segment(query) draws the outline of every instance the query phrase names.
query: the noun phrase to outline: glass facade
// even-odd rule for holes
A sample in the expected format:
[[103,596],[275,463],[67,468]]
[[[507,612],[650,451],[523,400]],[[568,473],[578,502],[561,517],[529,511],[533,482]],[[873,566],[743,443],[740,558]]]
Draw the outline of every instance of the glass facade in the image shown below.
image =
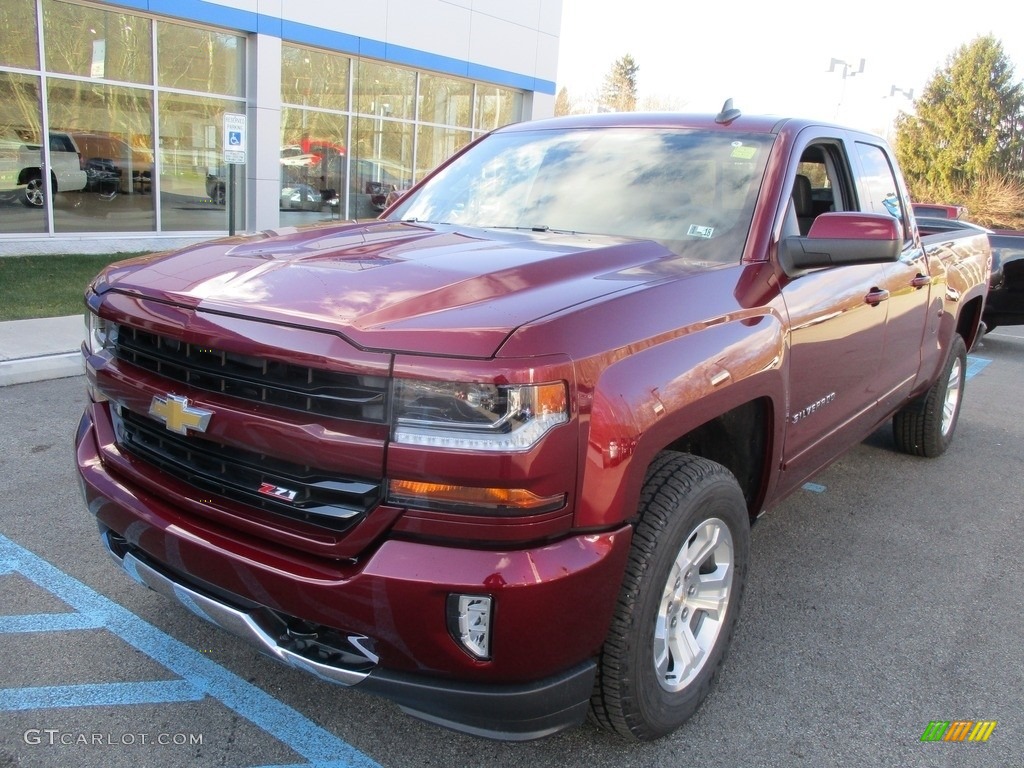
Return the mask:
[[[20,32],[0,36],[0,195],[0,235],[100,233],[219,233],[228,230],[227,202],[233,202],[237,229],[246,229],[246,167],[238,165],[235,185],[223,160],[223,114],[246,113],[251,97],[245,73],[256,70],[246,35],[75,0],[3,0],[0,4],[0,29]],[[376,217],[392,191],[408,186],[481,133],[522,118],[523,92],[358,57],[281,42],[281,102],[258,106],[280,111],[280,223],[288,225],[334,218]]]
[[[481,133],[522,118],[523,92],[285,43],[282,52],[282,225],[322,219],[326,213],[343,218],[373,218],[382,211],[390,192],[408,187]],[[296,188],[313,198],[320,192],[321,207],[306,201]]]

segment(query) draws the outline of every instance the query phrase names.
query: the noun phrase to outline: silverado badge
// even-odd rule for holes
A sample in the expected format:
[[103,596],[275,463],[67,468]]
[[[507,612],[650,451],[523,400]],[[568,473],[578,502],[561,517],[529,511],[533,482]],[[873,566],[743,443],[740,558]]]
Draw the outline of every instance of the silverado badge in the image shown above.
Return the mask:
[[165,397],[155,396],[152,401],[149,410],[149,415],[164,424],[168,430],[185,436],[190,429],[196,432],[205,432],[213,412],[189,405],[188,398],[169,394]]

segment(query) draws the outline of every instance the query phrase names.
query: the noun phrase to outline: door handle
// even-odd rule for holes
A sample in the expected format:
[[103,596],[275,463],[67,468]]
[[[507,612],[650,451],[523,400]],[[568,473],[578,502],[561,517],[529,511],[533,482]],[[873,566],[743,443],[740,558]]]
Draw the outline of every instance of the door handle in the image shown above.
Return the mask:
[[865,302],[873,306],[877,306],[882,302],[888,300],[890,294],[889,290],[874,288],[865,296]]
[[911,280],[910,285],[916,289],[921,289],[919,288],[925,287],[931,283],[930,277],[923,275],[919,273],[916,277]]

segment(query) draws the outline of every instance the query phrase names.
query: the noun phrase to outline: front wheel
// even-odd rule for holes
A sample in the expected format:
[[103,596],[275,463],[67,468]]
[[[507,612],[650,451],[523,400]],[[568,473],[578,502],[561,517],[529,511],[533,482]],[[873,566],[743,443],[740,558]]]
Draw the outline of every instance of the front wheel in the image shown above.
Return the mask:
[[951,443],[958,420],[963,397],[967,366],[967,355],[966,344],[961,336],[956,335],[950,347],[945,364],[937,380],[923,396],[903,407],[893,418],[893,433],[897,449],[908,454],[931,458],[941,455]]
[[750,524],[744,496],[732,474],[719,464],[692,455],[664,452],[651,464],[641,498],[640,514],[615,614],[598,663],[598,674],[591,702],[591,717],[597,724],[630,740],[650,740],[669,734],[691,716],[708,694],[731,641],[744,588],[750,547]]

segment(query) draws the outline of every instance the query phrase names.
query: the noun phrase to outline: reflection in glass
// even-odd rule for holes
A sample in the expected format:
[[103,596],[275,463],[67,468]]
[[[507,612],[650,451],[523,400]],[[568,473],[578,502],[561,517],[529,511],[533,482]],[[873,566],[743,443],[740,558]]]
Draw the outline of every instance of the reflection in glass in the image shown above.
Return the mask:
[[482,84],[478,84],[476,91],[475,129],[482,131],[489,131],[508,124],[520,121],[523,116],[523,92]]
[[[162,229],[180,231],[225,230],[229,227],[225,204],[228,196],[228,169],[223,160],[221,143],[224,112],[245,113],[244,103],[221,99],[168,93],[161,95],[159,120],[160,198]],[[244,165],[236,168],[235,202],[236,226],[243,230]]]
[[409,186],[412,180],[412,160],[413,124],[386,121],[382,118],[360,118],[355,120],[350,177],[350,205],[348,215],[353,218],[375,218],[385,208],[389,192]]
[[281,220],[285,225],[320,220],[321,216],[309,215],[322,213],[343,217],[347,184],[347,118],[334,114],[285,107],[282,112],[281,179]]
[[41,142],[40,85],[38,77],[0,72],[0,102],[5,106],[0,112],[0,233],[24,232],[35,233],[45,231],[46,223],[41,184],[42,150]]
[[867,191],[866,202],[872,212],[891,216],[902,224],[904,233],[909,231],[897,191],[899,187],[895,175],[884,150],[878,146],[857,142],[856,147],[864,169],[861,182]]
[[30,69],[38,69],[38,49],[36,12],[34,0],[3,0],[0,7],[0,65]]
[[443,128],[428,126],[419,126],[416,159],[417,171],[416,175],[417,179],[424,177],[427,173],[457,152],[471,141],[471,134],[469,130],[460,130],[452,128]]
[[344,110],[348,109],[348,97],[350,62],[349,57],[303,48],[299,48],[285,44],[282,48],[282,101],[286,104],[309,106],[326,109]]
[[737,263],[748,231],[772,137],[707,131],[614,128],[602,130],[519,130],[487,136],[404,200],[391,217],[486,228],[549,230],[656,240],[674,252],[700,262]]
[[355,63],[355,74],[353,81],[355,111],[384,118],[395,118],[414,119],[415,72],[405,68],[357,59]]
[[63,194],[54,199],[54,226],[56,232],[133,231],[153,231],[156,225],[154,204],[149,183],[153,167],[152,138],[152,94],[148,90],[80,81],[52,79],[48,83],[48,104],[51,165],[60,178],[62,167],[68,181],[57,184]]
[[47,69],[52,72],[95,78],[148,84],[152,82],[151,21],[147,18],[52,0],[43,0],[44,37]]
[[471,82],[424,73],[420,76],[418,114],[418,120],[422,122],[470,128],[472,116],[473,86]]
[[235,96],[244,96],[244,75],[245,39],[239,36],[159,20],[157,29],[158,86]]

